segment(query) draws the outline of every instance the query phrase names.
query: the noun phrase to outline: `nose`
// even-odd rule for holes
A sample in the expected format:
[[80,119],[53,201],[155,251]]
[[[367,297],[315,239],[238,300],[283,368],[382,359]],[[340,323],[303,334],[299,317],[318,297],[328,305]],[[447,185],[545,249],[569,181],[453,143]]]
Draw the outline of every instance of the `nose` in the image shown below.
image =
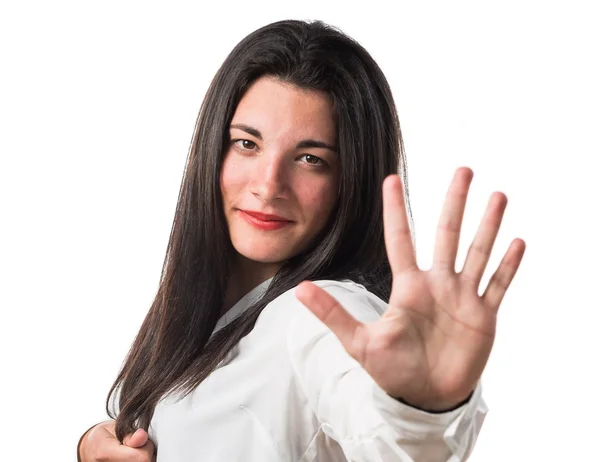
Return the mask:
[[287,191],[287,177],[285,161],[283,156],[264,153],[255,165],[255,170],[253,173],[253,182],[251,192],[258,198],[265,202],[273,201],[279,199],[284,199]]

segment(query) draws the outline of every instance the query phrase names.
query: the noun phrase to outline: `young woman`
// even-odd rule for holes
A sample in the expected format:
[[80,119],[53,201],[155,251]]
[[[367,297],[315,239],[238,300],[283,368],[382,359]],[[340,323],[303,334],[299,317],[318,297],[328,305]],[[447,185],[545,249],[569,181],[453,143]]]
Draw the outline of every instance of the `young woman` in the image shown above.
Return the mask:
[[158,293],[108,397],[109,414],[117,420],[96,425],[82,436],[77,455],[84,461],[188,461],[432,461],[463,460],[470,454],[487,410],[478,384],[493,344],[497,309],[520,263],[526,245],[515,238],[482,296],[477,291],[502,219],[507,197],[494,192],[460,274],[454,271],[462,218],[472,173],[469,168],[458,168],[448,191],[436,237],[434,263],[428,272],[417,267],[409,222],[405,163],[400,129],[390,89],[379,67],[360,45],[336,29],[319,22],[281,21],[256,30],[235,47],[215,76],[200,111],[184,175]]

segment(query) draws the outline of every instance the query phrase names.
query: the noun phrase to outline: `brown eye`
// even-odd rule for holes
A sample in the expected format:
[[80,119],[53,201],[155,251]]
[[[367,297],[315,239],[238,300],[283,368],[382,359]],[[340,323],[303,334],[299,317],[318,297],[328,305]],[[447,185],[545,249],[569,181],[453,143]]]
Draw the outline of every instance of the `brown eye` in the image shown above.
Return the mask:
[[256,148],[256,143],[246,139],[240,139],[232,141],[236,144],[242,149],[245,150],[252,150]]
[[318,157],[313,155],[307,154],[306,154],[301,157],[304,157],[306,163],[313,165],[317,165],[324,164],[324,161]]

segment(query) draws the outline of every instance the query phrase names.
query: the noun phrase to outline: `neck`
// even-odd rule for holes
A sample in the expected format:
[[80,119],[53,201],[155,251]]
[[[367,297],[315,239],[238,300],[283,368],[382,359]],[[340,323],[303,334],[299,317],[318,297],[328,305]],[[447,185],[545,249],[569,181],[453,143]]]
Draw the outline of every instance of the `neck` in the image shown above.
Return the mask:
[[222,315],[226,312],[245,295],[258,285],[274,276],[281,266],[281,263],[263,263],[250,260],[238,254],[232,268],[231,273],[228,280],[224,305],[222,311]]

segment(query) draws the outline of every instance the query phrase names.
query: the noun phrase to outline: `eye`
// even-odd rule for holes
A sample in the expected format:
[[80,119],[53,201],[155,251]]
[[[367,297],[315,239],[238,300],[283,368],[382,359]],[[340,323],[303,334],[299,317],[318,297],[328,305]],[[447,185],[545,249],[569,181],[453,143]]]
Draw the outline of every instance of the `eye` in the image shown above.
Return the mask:
[[304,158],[306,163],[313,165],[324,165],[325,163],[322,159],[316,156],[310,154],[306,154],[300,157]]
[[235,139],[237,140],[232,140],[232,143],[236,144],[239,149],[243,150],[251,150],[255,149],[257,145],[252,141],[245,139]]

